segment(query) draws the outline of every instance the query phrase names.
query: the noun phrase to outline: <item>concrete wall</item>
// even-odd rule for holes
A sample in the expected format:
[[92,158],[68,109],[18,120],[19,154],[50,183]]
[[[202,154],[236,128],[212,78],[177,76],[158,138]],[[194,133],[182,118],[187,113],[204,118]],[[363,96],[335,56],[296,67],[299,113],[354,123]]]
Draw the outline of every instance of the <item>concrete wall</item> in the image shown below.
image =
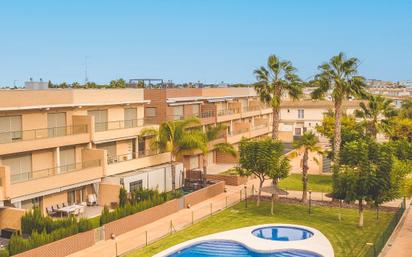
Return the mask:
[[94,237],[94,230],[89,230],[91,231],[84,232],[47,244],[30,250],[13,256],[17,257],[60,257],[64,257],[81,250],[93,246],[95,242]]
[[0,229],[5,228],[10,228],[18,230],[22,229],[21,228],[21,218],[26,212],[26,210],[22,209],[14,208],[10,207],[6,207],[4,208],[0,208]]
[[225,181],[221,181],[215,184],[199,190],[192,193],[188,194],[183,197],[184,199],[184,206],[186,207],[190,205],[191,206],[192,206],[205,200],[211,198],[224,192],[225,185]]
[[117,203],[119,202],[119,194],[121,186],[120,184],[116,184],[112,183],[111,183],[104,182],[100,183],[99,191],[98,200],[99,205],[106,206],[110,206],[110,204],[114,202]]

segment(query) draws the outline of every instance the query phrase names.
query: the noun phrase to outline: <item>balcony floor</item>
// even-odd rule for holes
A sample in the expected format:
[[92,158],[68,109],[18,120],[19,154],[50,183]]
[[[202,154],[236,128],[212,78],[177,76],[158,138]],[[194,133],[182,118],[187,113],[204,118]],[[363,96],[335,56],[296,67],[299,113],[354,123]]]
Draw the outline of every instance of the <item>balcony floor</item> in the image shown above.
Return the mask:
[[102,206],[86,206],[84,210],[84,212],[81,216],[81,217],[88,218],[93,218],[98,216],[102,214],[101,213],[104,207]]

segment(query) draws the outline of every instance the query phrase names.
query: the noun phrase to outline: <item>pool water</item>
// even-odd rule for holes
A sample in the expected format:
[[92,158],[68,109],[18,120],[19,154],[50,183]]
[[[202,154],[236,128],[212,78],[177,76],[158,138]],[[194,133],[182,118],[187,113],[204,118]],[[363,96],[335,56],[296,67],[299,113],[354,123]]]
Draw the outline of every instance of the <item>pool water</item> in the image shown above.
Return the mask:
[[208,241],[191,246],[176,253],[166,256],[169,257],[321,257],[323,256],[311,252],[299,250],[294,250],[294,249],[278,251],[270,253],[257,253],[250,250],[238,243],[231,241]]
[[305,229],[297,228],[298,227],[277,226],[270,226],[272,227],[267,227],[259,228],[255,230],[252,231],[252,234],[260,238],[265,239],[279,241],[292,241],[303,240],[309,238],[313,236],[313,233]]

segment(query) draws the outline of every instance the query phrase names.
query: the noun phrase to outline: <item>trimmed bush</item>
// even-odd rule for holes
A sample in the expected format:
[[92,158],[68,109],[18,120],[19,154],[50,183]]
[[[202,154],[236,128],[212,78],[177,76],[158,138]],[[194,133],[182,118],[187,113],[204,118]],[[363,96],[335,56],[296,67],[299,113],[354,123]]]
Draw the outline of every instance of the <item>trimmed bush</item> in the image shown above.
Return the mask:
[[160,193],[157,190],[141,189],[135,191],[131,193],[131,197],[130,201],[123,206],[124,207],[120,206],[113,211],[111,213],[106,205],[100,217],[100,224],[101,226],[112,221],[134,214],[161,204],[167,201],[180,197],[184,194],[181,191]]
[[7,249],[2,249],[4,250],[0,250],[0,257],[9,257],[9,253]]

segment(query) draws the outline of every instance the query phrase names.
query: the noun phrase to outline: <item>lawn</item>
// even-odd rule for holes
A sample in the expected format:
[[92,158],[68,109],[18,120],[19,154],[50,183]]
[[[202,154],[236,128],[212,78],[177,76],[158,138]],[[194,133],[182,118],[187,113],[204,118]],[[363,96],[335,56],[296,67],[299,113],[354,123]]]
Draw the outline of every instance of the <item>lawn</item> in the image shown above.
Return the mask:
[[[331,192],[332,188],[332,177],[327,175],[308,175],[308,189],[313,191],[316,192]],[[279,184],[282,189],[293,190],[302,191],[302,175],[300,174],[291,174],[285,179],[281,180]]]
[[375,212],[368,210],[365,214],[365,225],[363,229],[357,228],[358,214],[357,209],[342,209],[342,220],[338,222],[338,209],[317,206],[313,208],[312,216],[308,214],[307,206],[292,204],[276,204],[277,211],[275,215],[270,215],[270,204],[264,201],[258,209],[254,204],[250,204],[247,210],[242,203],[223,211],[188,228],[169,236],[142,249],[130,253],[127,257],[149,257],[161,251],[179,243],[198,237],[214,233],[232,229],[260,224],[271,223],[288,223],[306,225],[320,230],[331,242],[335,251],[335,257],[359,257],[364,255],[365,245],[368,242],[373,242],[385,228],[393,216],[392,212],[382,212],[379,220],[376,220]]

